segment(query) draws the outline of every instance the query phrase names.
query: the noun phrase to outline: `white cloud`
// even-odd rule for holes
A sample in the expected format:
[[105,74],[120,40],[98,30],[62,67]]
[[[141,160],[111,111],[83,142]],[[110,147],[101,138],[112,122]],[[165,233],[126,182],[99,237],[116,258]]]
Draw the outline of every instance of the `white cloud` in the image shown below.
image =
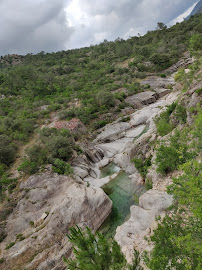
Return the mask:
[[105,39],[110,40],[114,40],[118,37],[127,39],[130,36],[136,35],[139,33],[143,34],[150,30],[155,29],[157,22],[161,21],[167,24],[171,21],[181,20],[184,15],[178,16],[183,13],[194,4],[196,0],[110,0],[16,0],[0,0],[0,8],[1,12],[0,23],[0,55],[11,53],[15,53],[24,54],[30,52],[36,53],[42,51],[49,52],[66,49],[83,47],[102,42]]
[[[190,8],[195,2],[197,0],[169,0],[171,1],[163,0],[95,0],[71,0],[66,7],[67,20],[70,21],[75,30],[70,39],[66,44],[66,48],[77,48],[99,43],[105,39],[110,40],[115,40],[118,36],[125,39],[131,36],[136,35],[139,33],[144,34],[149,30],[155,29],[157,22],[161,21],[167,24],[173,20],[173,23],[189,12]],[[183,13],[184,14],[176,20],[175,18]]]
[[185,12],[181,14],[177,17],[171,21],[170,21],[168,25],[170,26],[176,24],[178,21],[178,23],[183,21],[192,11],[198,2],[195,2],[192,6],[188,8]]
[[0,21],[0,55],[11,53],[25,54],[31,52],[37,53],[43,50],[49,52],[65,49],[65,43],[69,38],[73,32],[72,28],[68,26],[64,10],[65,4],[64,0],[18,0],[20,1],[12,0],[1,0],[0,5],[1,14]]

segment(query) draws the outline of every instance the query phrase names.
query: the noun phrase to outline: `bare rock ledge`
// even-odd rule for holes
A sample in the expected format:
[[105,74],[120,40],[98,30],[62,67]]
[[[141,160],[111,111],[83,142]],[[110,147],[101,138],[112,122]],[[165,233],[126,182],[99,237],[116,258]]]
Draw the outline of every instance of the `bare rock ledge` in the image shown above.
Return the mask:
[[[6,228],[7,236],[0,245],[0,256],[5,259],[1,265],[1,269],[8,270],[19,270],[23,269],[32,270],[64,270],[65,266],[62,259],[63,256],[69,257],[72,253],[71,246],[66,236],[68,229],[76,224],[83,227],[88,226],[95,230],[99,228],[111,211],[112,203],[111,201],[100,188],[87,187],[83,184],[79,184],[69,177],[50,173],[46,174],[39,174],[31,176],[27,181],[21,184],[21,188],[20,199],[12,214],[8,217]],[[7,244],[12,242],[16,243],[8,249],[5,249]],[[21,241],[19,241],[19,235],[21,235]]]

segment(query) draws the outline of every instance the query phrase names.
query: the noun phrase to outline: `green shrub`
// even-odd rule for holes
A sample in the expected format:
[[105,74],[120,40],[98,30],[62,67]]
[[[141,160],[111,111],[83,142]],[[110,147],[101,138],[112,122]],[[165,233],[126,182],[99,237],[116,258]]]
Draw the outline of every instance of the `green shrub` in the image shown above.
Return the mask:
[[185,73],[184,69],[180,68],[178,72],[175,74],[174,78],[176,82],[181,81],[182,81],[185,75]]
[[132,160],[134,163],[136,168],[142,177],[145,178],[148,172],[148,168],[151,166],[151,161],[152,157],[150,157],[148,158],[144,160],[143,160],[139,158],[133,158]]
[[34,227],[34,223],[35,222],[31,221],[29,223],[31,227]]
[[16,186],[17,179],[13,178],[9,178],[7,174],[3,174],[1,178],[0,179],[0,199],[3,199],[4,197],[4,192],[8,190],[10,193]]
[[161,78],[166,78],[166,74],[163,73],[161,74],[160,75]]
[[5,231],[1,230],[0,233],[0,243],[7,237],[7,233],[6,235]]
[[176,106],[176,108],[174,114],[174,115],[176,118],[178,120],[182,123],[186,123],[187,116],[186,112],[186,108],[183,106],[179,104]]
[[145,184],[146,190],[152,189],[153,186],[152,179],[147,178],[145,181]]
[[162,136],[166,135],[171,132],[174,127],[172,123],[169,122],[171,113],[175,110],[176,106],[176,104],[175,102],[168,106],[167,107],[166,111],[161,113],[155,120],[155,122],[157,130],[158,135]]
[[101,121],[96,121],[93,125],[93,127],[94,129],[98,129],[103,127],[110,122],[107,120],[99,120]]
[[196,94],[201,95],[202,93],[202,88],[200,88],[196,90],[195,93],[198,93]]
[[57,158],[66,161],[70,159],[72,155],[72,149],[73,143],[71,138],[67,138],[60,135],[57,135],[50,138],[49,139],[46,143],[46,147],[49,153],[49,156],[50,162],[53,158]]
[[193,35],[190,39],[190,49],[196,51],[202,50],[202,35],[200,34],[197,34]]
[[166,174],[173,171],[188,160],[192,158],[195,154],[194,152],[190,151],[189,152],[189,147],[187,146],[187,142],[184,142],[183,138],[179,131],[176,131],[174,135],[171,137],[169,146],[163,145],[161,144],[159,148],[157,149],[156,162],[158,166],[157,171],[158,172],[162,174]]
[[165,114],[163,115],[162,113],[161,117],[156,124],[157,130],[158,135],[162,136],[166,135],[172,131],[174,127],[173,125],[169,123],[167,118]]
[[45,163],[47,159],[47,152],[41,145],[37,145],[37,144],[31,147],[26,149],[25,151],[28,156],[29,160],[33,163],[37,164],[37,166],[39,166]]
[[29,175],[33,174],[37,172],[39,168],[37,163],[36,162],[32,162],[26,159],[24,159],[24,160],[20,165],[18,168],[18,171],[21,172],[26,173],[24,174],[29,174]]
[[26,238],[22,235],[24,234],[18,234],[16,237],[16,241],[22,241]]
[[16,242],[10,242],[12,243],[7,244],[5,249],[9,249],[16,244],[14,243]]
[[10,138],[8,136],[4,135],[0,135],[0,163],[5,165],[8,166],[14,161],[16,153],[16,146],[12,143]]
[[73,169],[71,168],[70,164],[67,163],[62,160],[58,159],[57,158],[54,162],[54,166],[52,167],[53,171],[59,174],[63,174],[68,175],[72,173],[73,173]]

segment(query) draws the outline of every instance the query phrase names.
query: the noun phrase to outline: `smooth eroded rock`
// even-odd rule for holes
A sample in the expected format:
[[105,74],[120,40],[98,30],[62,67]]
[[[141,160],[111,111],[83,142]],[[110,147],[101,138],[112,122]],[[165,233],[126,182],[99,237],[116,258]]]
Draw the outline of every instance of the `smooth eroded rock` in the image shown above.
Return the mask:
[[[27,181],[21,184],[20,198],[17,205],[7,220],[6,230],[7,236],[0,245],[1,255],[5,260],[1,265],[1,269],[7,270],[18,269],[37,270],[41,269],[46,270],[62,270],[66,268],[61,257],[69,257],[72,252],[71,245],[68,241],[66,234],[71,227],[77,224],[82,227],[89,226],[96,231],[111,212],[112,202],[100,188],[95,188],[87,187],[83,184],[79,184],[69,177],[62,175],[49,173],[47,174],[39,174],[31,176]],[[12,242],[17,242],[11,248],[5,249],[6,245]],[[19,235],[23,236],[22,242],[18,240]]]

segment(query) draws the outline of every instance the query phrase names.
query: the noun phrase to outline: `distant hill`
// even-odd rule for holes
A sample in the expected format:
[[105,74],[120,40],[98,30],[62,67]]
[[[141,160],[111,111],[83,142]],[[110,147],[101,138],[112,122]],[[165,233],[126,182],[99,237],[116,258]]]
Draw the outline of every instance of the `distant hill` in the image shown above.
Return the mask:
[[194,15],[198,13],[202,13],[202,0],[200,0],[196,5],[193,10],[190,14],[190,15],[186,17],[186,21],[187,20],[191,17],[190,16]]

